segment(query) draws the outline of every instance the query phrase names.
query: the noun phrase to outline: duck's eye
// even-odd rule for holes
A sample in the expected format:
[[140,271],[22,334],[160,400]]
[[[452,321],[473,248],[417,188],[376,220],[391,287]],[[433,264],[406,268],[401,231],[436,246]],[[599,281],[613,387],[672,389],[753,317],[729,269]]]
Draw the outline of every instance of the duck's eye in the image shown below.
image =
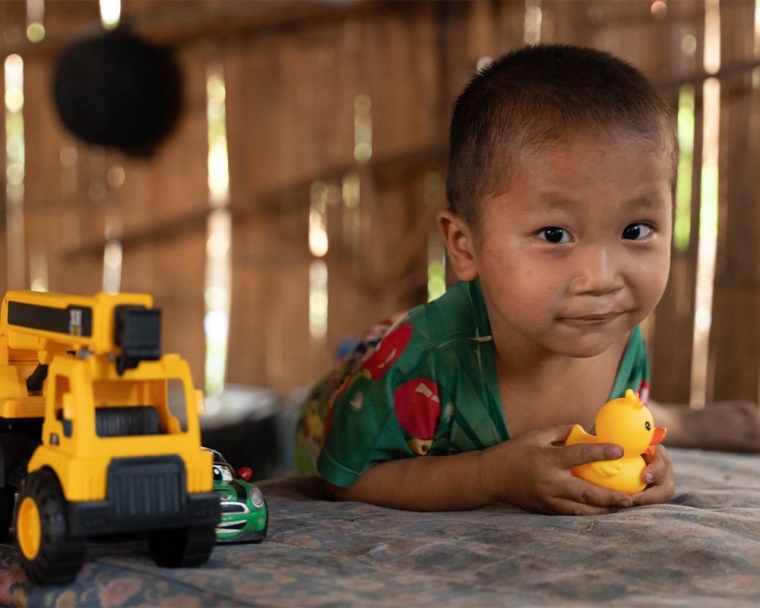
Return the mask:
[[648,421],[645,422],[645,427],[647,431],[650,431],[652,427],[650,422]]

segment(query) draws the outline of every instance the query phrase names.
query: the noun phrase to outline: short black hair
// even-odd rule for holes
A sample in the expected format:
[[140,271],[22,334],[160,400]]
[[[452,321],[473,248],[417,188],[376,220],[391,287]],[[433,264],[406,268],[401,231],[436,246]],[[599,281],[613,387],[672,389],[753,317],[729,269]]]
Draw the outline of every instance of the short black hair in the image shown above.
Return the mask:
[[674,112],[648,79],[632,65],[608,53],[596,49],[560,44],[539,44],[515,50],[494,61],[473,77],[455,102],[451,120],[446,188],[449,207],[473,227],[478,227],[480,200],[506,187],[511,176],[511,159],[522,146],[539,146],[556,140],[568,132],[588,128],[609,128],[623,130],[661,144],[671,157],[674,190],[678,163],[678,146]]

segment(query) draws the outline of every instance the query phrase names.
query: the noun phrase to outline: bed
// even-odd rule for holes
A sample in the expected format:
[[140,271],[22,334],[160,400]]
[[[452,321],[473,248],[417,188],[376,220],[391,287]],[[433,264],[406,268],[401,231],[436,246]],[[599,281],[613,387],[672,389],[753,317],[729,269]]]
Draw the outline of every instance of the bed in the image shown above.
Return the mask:
[[197,569],[161,569],[154,566],[141,539],[92,542],[88,547],[88,559],[76,582],[68,587],[37,587],[28,582],[19,566],[12,543],[0,544],[0,604],[19,606],[342,606],[346,605],[425,606],[491,606],[495,605],[566,606],[754,606],[760,603],[760,456],[671,448],[677,483],[676,494],[669,504],[635,508],[612,515],[588,517],[545,516],[529,514],[507,505],[496,505],[471,512],[413,513],[355,503],[334,503],[324,499],[314,478],[287,477],[259,483],[267,498],[271,517],[267,539],[261,544],[218,545],[207,564]]

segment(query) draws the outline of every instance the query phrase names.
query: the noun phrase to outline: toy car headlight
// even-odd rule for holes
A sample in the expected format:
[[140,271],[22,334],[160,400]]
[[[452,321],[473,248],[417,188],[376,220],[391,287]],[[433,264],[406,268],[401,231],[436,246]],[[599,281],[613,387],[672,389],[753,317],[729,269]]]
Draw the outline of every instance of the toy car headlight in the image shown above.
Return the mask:
[[261,508],[264,504],[264,498],[262,493],[257,487],[252,487],[249,491],[249,497],[253,505],[257,508]]

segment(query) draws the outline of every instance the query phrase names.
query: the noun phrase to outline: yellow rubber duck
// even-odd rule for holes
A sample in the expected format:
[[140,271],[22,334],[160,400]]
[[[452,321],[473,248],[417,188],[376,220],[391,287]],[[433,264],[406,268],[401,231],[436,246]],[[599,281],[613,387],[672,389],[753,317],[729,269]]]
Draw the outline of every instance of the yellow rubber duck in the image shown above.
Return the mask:
[[654,455],[655,446],[664,440],[666,432],[664,427],[654,427],[652,415],[633,390],[628,389],[624,397],[609,401],[600,409],[595,422],[595,435],[587,433],[579,424],[573,427],[566,441],[566,446],[581,443],[611,443],[619,445],[624,449],[624,456],[618,460],[597,461],[573,467],[571,471],[573,475],[595,484],[630,494],[636,493],[647,487],[642,478],[642,472],[646,465],[643,454]]

